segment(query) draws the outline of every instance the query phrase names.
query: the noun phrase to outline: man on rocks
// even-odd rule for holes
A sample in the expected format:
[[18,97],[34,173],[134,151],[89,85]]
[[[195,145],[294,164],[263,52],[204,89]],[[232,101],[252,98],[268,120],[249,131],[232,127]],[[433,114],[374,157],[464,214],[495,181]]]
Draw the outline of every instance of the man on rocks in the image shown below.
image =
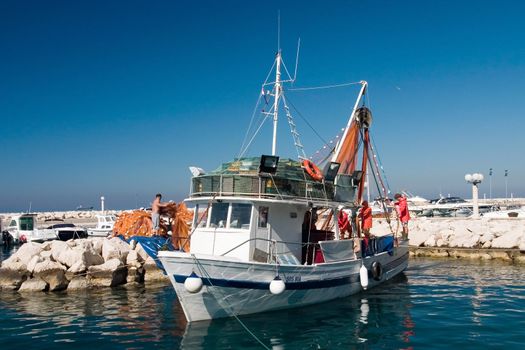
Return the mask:
[[158,231],[160,227],[160,209],[165,207],[169,204],[167,203],[162,203],[161,201],[162,195],[159,193],[157,193],[155,198],[152,204],[152,219],[153,233],[154,235],[158,235]]
[[410,216],[408,208],[407,201],[406,197],[405,197],[398,193],[396,193],[394,197],[396,201],[394,204],[398,215],[399,220],[401,221],[402,227],[402,239],[407,241],[408,237],[408,223],[410,219]]

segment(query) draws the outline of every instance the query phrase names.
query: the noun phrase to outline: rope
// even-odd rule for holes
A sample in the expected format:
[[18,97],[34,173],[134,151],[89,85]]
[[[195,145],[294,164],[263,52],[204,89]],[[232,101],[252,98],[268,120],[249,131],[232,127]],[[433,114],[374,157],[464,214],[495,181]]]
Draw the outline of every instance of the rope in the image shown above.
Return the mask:
[[[226,303],[229,308],[230,313],[239,323],[246,331],[249,334],[264,348],[268,350],[270,350],[270,348],[265,344],[246,326],[233,311],[233,309],[224,296],[223,294],[222,296],[222,300]],[[196,257],[193,253],[192,257],[197,265],[201,273],[208,281],[211,287],[215,287],[211,281],[211,277],[204,267]],[[210,287],[210,291],[213,295],[213,291]]]

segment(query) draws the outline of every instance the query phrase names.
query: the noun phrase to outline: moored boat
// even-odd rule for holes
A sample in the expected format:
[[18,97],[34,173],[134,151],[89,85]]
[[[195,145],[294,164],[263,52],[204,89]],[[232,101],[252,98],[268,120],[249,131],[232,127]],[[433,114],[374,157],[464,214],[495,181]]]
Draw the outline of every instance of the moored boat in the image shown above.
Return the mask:
[[[380,234],[375,238],[361,235],[353,217],[345,219],[351,222],[343,232],[338,223],[338,216],[344,217],[344,210],[357,214],[365,186],[364,176],[369,167],[383,199],[388,193],[379,176],[379,168],[370,143],[369,130],[372,119],[370,110],[365,106],[367,89],[366,81],[358,82],[361,88],[341,139],[318,166],[306,157],[299,135],[284,96],[283,83],[294,79],[281,80],[282,52],[278,52],[274,63],[276,82],[263,84],[262,95],[275,98],[272,109],[263,113],[273,117],[272,154],[255,157],[239,157],[208,174],[203,171],[193,172],[191,191],[186,203],[194,206],[193,230],[183,244],[186,251],[161,251],[157,254],[173,285],[188,322],[241,315],[314,304],[351,295],[375,286],[401,273],[408,266],[408,242],[396,237],[394,230]],[[298,155],[298,160],[282,159],[276,155],[276,142],[278,113],[281,103],[284,107]],[[268,85],[273,85],[272,91],[263,92]]]

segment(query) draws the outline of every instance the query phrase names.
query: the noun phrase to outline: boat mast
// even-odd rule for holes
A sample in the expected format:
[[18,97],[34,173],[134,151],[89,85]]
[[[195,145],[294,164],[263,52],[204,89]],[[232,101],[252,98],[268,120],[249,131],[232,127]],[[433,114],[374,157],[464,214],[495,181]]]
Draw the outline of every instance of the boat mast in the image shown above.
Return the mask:
[[279,101],[281,93],[281,73],[280,69],[281,63],[281,52],[279,48],[276,59],[276,72],[275,91],[274,100],[273,123],[273,130],[272,153],[273,157],[276,155],[276,151],[277,131],[278,117]]
[[343,134],[339,142],[336,147],[336,149],[332,158],[332,162],[336,162],[344,142],[347,136],[349,130],[355,117],[355,113],[358,107],[360,101],[366,91],[367,86],[367,82],[365,81],[361,81],[362,88],[361,89],[358,96],[354,106],[353,110]]

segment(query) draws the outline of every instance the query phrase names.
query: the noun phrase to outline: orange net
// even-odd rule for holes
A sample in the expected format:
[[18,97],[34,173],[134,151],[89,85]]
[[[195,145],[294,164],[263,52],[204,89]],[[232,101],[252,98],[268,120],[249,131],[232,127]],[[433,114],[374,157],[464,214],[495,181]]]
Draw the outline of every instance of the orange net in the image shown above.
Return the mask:
[[[158,235],[166,236],[171,227],[172,235],[172,243],[175,249],[183,249],[189,252],[189,243],[188,239],[190,226],[189,224],[193,218],[193,212],[186,207],[184,203],[168,203],[166,207],[161,207],[161,221],[159,226]],[[123,235],[126,239],[132,236],[144,236],[149,237],[154,235],[151,216],[151,212],[142,210],[134,210],[136,211],[122,213],[118,218],[114,226],[113,231],[114,235]]]

